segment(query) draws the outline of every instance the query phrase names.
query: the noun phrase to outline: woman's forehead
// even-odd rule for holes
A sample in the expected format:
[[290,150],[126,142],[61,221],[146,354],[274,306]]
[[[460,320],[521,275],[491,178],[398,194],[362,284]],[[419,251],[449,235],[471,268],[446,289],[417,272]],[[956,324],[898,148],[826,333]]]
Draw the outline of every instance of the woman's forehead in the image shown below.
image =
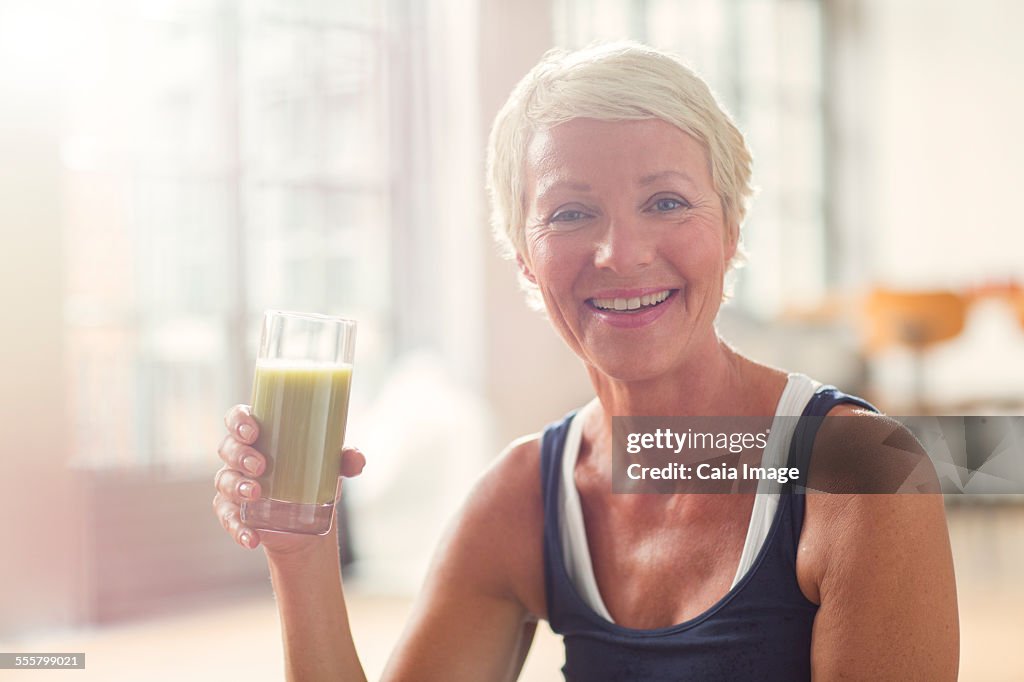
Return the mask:
[[671,123],[658,119],[608,121],[585,118],[578,118],[535,132],[528,145],[526,159],[527,183],[534,190],[541,191],[553,183],[570,183],[585,184],[588,180],[612,177],[638,184],[646,184],[652,180],[673,173],[685,176],[695,183],[711,183],[710,167],[705,147],[696,139]]

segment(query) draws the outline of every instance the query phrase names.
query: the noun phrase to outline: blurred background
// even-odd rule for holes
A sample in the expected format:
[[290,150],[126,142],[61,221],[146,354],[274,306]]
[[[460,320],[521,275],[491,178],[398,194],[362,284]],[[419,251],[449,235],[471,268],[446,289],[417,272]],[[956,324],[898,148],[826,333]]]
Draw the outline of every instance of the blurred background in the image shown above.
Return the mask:
[[[489,123],[516,81],[550,48],[627,37],[677,51],[706,79],[749,138],[759,193],[743,232],[750,259],[719,322],[723,335],[751,356],[864,395],[892,414],[1024,414],[1024,232],[1018,207],[1024,102],[1023,3],[999,0],[347,0],[0,0],[0,373],[6,386],[0,393],[0,652],[86,651],[88,680],[282,678],[280,635],[264,557],[233,545],[210,510],[224,411],[249,397],[260,316],[267,307],[346,315],[360,320],[349,441],[368,453],[367,471],[346,486],[353,624],[371,679],[379,675],[440,532],[481,470],[516,436],[539,430],[592,395],[582,367],[517,291],[513,266],[499,258],[488,233],[482,162]],[[947,501],[960,593],[963,680],[1024,680],[1024,590],[1016,579],[1024,563],[1024,504],[1014,496],[958,496]],[[558,640],[542,627],[521,680],[557,680],[562,659]]]

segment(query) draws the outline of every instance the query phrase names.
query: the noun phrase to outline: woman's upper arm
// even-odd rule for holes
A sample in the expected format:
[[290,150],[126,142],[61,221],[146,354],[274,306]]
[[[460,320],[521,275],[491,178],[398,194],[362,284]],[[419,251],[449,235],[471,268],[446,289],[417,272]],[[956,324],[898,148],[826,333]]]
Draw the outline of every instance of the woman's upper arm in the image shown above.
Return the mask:
[[[885,494],[811,495],[821,517],[828,519],[828,549],[823,555],[818,587],[821,603],[814,625],[812,641],[812,671],[815,679],[890,680],[956,680],[959,661],[959,629],[956,590],[951,550],[942,496],[937,494]],[[869,429],[884,428],[876,418]]]
[[417,599],[411,617],[385,671],[384,680],[449,681],[514,679],[525,656],[537,616],[534,602],[539,588],[543,597],[542,560],[542,517],[537,443],[528,441],[511,447],[480,479],[439,546],[426,581]]

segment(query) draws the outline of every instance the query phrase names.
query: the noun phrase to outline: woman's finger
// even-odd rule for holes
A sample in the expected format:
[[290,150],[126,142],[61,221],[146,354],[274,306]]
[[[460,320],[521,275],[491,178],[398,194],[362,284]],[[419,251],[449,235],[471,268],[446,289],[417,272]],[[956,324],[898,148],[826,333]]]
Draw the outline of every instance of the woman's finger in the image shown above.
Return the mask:
[[260,542],[259,533],[245,525],[241,522],[238,505],[233,504],[228,500],[222,497],[216,504],[215,509],[221,524],[237,543],[248,549],[252,549],[258,546]]
[[260,485],[257,481],[247,477],[238,471],[224,466],[215,476],[215,488],[225,498],[235,504],[258,499],[260,495]]
[[362,471],[366,463],[366,459],[362,452],[356,448],[344,448],[342,452],[342,457],[340,469],[342,477],[354,477],[359,475]]
[[236,405],[229,409],[224,418],[225,425],[230,433],[234,435],[245,444],[252,444],[257,439],[259,431],[259,426],[255,419],[252,415],[250,405]]
[[232,435],[228,435],[222,441],[218,449],[218,453],[222,460],[231,468],[244,471],[249,474],[257,476],[263,473],[265,466],[265,459],[262,454],[250,446],[238,441]]

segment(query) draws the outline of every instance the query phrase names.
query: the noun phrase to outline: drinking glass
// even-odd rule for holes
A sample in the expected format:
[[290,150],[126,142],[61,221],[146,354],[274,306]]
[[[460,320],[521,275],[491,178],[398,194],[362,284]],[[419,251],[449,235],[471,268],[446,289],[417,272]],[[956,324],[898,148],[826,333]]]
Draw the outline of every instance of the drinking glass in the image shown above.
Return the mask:
[[259,435],[254,447],[266,457],[266,468],[259,480],[262,498],[241,504],[242,523],[257,529],[318,535],[325,535],[331,530],[349,402],[356,322],[348,319],[315,314],[268,310],[265,314],[256,365],[252,397],[252,413],[259,425]]

